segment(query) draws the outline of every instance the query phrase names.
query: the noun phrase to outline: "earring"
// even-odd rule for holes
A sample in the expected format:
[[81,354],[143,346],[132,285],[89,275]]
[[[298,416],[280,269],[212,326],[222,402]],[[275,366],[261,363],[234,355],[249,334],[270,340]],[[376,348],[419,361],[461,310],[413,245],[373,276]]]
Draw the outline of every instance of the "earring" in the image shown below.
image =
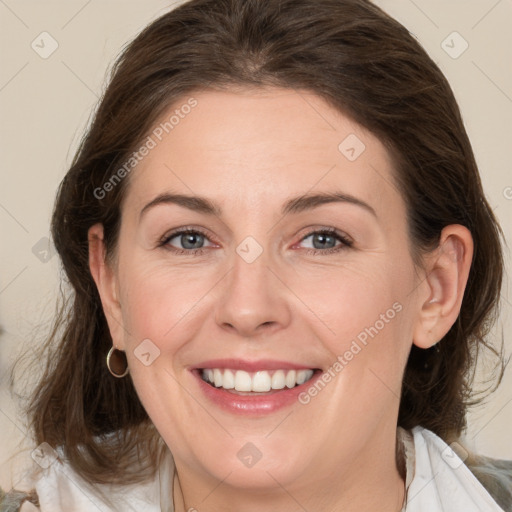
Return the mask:
[[117,378],[121,378],[127,375],[129,371],[127,360],[124,351],[119,350],[113,346],[112,346],[107,355],[106,360],[106,364],[108,369],[113,376]]

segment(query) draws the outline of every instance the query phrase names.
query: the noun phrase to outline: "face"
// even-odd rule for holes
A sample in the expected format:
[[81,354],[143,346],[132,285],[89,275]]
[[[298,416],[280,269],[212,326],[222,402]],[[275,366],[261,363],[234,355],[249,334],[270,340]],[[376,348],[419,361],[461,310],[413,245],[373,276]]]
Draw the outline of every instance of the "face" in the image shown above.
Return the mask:
[[[395,431],[402,375],[413,338],[419,302],[420,279],[410,257],[404,201],[394,184],[391,159],[380,140],[311,93],[271,88],[230,92],[201,92],[182,99],[157,123],[145,145],[150,149],[131,172],[122,211],[117,260],[112,283],[119,310],[110,310],[109,322],[115,345],[126,351],[131,377],[144,407],[173,453],[176,464],[208,483],[220,481],[242,488],[297,487],[326,480],[334,473],[372,461]],[[180,115],[166,125],[176,108]]]

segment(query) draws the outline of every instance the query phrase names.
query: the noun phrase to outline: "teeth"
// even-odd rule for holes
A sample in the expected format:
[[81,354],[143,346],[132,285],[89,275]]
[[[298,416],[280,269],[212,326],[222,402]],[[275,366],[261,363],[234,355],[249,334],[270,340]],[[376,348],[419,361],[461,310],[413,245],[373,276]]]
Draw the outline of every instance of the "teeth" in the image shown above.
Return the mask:
[[278,370],[273,374],[271,384],[272,389],[283,389],[285,386],[285,372],[282,370]]
[[225,370],[224,372],[223,379],[219,385],[219,386],[222,385],[224,389],[234,389],[235,387],[235,377],[234,373],[230,370]]
[[[252,379],[251,391],[262,392],[266,392],[270,391],[271,387],[271,378],[268,372],[264,371],[257,371]],[[250,375],[248,374],[250,381]]]
[[294,387],[296,383],[296,371],[294,370],[290,370],[286,375],[286,377],[285,382],[287,387],[290,388]]
[[298,372],[297,371],[296,380],[298,385],[303,384],[307,379],[307,374],[303,372],[302,373]]
[[250,373],[242,370],[220,369],[206,369],[202,370],[202,378],[216,387],[221,387],[225,389],[234,389],[241,392],[267,392],[271,390],[279,390],[285,388],[292,388],[307,381],[312,377],[314,372],[312,369],[300,370],[291,370],[261,371]]
[[[252,391],[252,381],[251,377],[247,372],[241,371],[237,371],[235,375],[235,390],[239,391],[246,392]],[[222,387],[222,382],[220,385],[215,387]]]
[[218,369],[214,369],[213,373],[214,375],[214,383],[216,387],[220,387],[222,385],[223,381],[223,376],[222,372]]

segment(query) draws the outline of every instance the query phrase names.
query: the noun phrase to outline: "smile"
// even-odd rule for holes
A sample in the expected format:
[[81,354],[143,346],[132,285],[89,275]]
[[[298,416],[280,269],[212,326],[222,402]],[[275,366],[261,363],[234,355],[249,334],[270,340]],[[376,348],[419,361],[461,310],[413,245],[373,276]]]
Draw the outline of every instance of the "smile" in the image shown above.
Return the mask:
[[262,370],[250,371],[227,368],[209,367],[211,368],[194,368],[191,372],[195,378],[201,393],[212,405],[232,414],[238,415],[260,416],[274,413],[284,408],[298,404],[298,396],[310,386],[313,386],[323,373],[322,369],[307,369],[309,368]]
[[263,393],[275,390],[281,390],[285,388],[291,389],[308,381],[313,377],[314,369],[288,370],[284,369],[270,370],[262,370],[254,372],[248,372],[243,370],[239,370],[222,368],[209,368],[201,370],[201,376],[204,381],[217,388],[247,393]]

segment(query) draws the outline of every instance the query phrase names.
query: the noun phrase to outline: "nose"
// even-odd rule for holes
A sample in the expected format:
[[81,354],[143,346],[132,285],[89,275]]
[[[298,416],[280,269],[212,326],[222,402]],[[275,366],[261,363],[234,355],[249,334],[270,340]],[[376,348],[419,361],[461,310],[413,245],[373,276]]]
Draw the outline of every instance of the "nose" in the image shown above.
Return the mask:
[[290,291],[276,267],[272,268],[264,251],[255,261],[249,263],[235,253],[232,268],[225,278],[221,289],[216,311],[216,322],[222,329],[231,331],[242,337],[254,337],[264,333],[269,334],[285,327],[290,323],[291,317],[289,305]]

